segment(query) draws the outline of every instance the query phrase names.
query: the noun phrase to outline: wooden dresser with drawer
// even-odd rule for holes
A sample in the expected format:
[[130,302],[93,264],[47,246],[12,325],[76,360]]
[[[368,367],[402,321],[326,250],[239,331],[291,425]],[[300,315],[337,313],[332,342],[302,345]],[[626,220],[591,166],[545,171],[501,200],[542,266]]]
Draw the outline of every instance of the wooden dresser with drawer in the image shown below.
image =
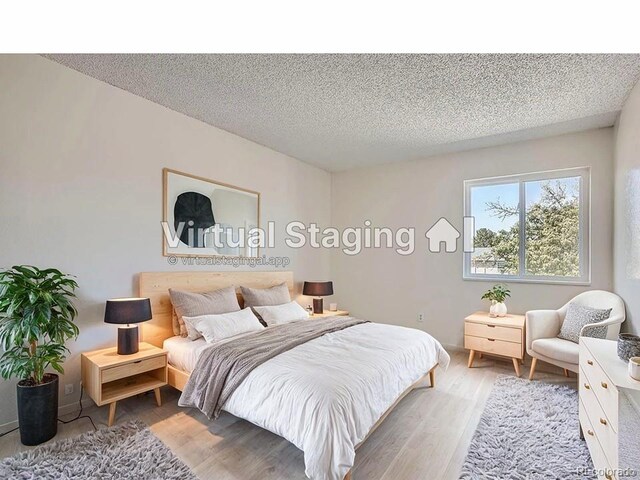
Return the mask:
[[516,376],[520,376],[520,364],[524,359],[525,315],[509,314],[503,317],[492,317],[486,312],[479,311],[465,318],[464,331],[464,347],[469,350],[468,368],[472,367],[476,354],[488,354],[512,359]]
[[627,364],[617,357],[617,345],[615,341],[585,337],[581,337],[579,357],[579,412],[581,435],[586,441],[598,478],[609,480],[640,475],[640,382],[633,379],[627,374]]
[[86,352],[81,355],[82,386],[98,406],[109,405],[109,412],[108,425],[114,424],[117,401],[152,390],[154,390],[157,406],[161,405],[160,387],[166,385],[168,380],[168,352],[145,342],[141,342],[137,353],[129,355],[119,355],[115,347]]

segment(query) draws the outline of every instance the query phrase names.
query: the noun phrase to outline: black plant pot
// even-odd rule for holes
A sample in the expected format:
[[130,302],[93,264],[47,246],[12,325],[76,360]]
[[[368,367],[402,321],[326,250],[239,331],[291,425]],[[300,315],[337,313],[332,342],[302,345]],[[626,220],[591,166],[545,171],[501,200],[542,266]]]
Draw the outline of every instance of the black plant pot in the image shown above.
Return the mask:
[[57,432],[58,392],[59,379],[57,374],[45,374],[43,379],[44,383],[39,385],[33,385],[27,380],[20,381],[17,386],[17,398],[18,416],[20,435],[22,444],[29,446],[40,444],[47,441],[55,436]]

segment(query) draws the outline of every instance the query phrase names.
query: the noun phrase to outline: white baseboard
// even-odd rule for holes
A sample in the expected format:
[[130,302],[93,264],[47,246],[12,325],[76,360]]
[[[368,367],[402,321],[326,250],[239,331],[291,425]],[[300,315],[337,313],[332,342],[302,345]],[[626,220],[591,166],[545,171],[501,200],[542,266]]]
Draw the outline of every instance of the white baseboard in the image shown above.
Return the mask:
[[[80,410],[80,406],[78,401],[73,402],[58,407],[58,417],[67,415],[81,411]],[[0,435],[15,428],[18,426],[18,420],[17,420],[0,425]],[[83,410],[93,405],[93,401],[89,398],[83,398],[82,403]]]
[[446,351],[451,352],[465,352],[468,350],[465,350],[463,346],[451,344],[442,344],[443,347]]

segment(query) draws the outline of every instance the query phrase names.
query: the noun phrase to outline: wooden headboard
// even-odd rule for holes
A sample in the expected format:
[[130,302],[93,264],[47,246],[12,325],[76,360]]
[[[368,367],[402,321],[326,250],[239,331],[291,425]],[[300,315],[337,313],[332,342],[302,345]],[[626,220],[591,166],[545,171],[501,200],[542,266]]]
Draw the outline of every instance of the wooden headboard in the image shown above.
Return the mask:
[[[141,324],[142,341],[161,347],[165,339],[174,336],[172,324],[172,307],[168,292],[169,288],[192,292],[206,292],[230,286],[243,286],[255,288],[267,288],[285,282],[293,299],[294,289],[293,272],[289,271],[265,272],[260,271],[252,272],[213,272],[191,271],[189,272],[144,272],[139,274],[139,297],[150,297],[153,319]],[[238,287],[237,294],[241,306],[243,306],[243,300]]]

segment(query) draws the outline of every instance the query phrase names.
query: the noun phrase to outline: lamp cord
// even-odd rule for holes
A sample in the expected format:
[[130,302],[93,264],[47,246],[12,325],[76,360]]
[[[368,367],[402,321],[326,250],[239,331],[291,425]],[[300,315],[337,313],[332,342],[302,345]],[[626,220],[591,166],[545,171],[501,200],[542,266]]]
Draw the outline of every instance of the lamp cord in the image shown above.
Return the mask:
[[83,409],[82,401],[83,395],[83,387],[82,383],[80,383],[81,391],[81,393],[79,401],[79,405],[80,409],[78,415],[74,418],[70,420],[65,421],[58,418],[58,421],[64,424],[68,424],[80,419],[85,418],[89,419],[93,427],[94,431],[97,431],[95,424],[92,419],[89,415],[82,415]]
[[[81,393],[79,403],[80,410],[77,416],[70,420],[65,421],[58,418],[58,421],[64,424],[68,424],[80,419],[85,418],[89,419],[95,432],[97,429],[92,419],[89,415],[82,415],[83,409],[82,401],[83,395],[83,386],[81,382]],[[19,426],[0,434],[0,438],[19,429]]]

